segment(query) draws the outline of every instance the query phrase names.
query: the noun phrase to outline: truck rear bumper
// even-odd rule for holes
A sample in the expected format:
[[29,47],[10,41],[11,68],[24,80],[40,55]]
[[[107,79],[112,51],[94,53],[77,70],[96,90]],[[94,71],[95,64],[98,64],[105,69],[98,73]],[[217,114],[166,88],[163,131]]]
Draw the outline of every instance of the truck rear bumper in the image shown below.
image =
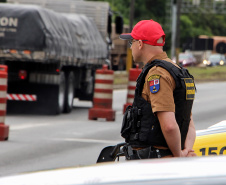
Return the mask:
[[54,108],[51,106],[57,106],[57,103],[59,87],[58,85],[40,84],[32,84],[28,83],[30,84],[17,84],[9,85],[7,99],[8,97],[7,104],[7,114],[13,113],[26,114],[55,114],[55,113],[52,108]]

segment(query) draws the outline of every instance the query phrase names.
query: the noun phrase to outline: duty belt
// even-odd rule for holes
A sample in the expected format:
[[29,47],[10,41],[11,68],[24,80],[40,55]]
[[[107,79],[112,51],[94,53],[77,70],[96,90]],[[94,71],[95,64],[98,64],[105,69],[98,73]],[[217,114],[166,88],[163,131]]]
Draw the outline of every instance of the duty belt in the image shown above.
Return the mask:
[[129,145],[125,145],[123,149],[125,154],[126,159],[128,160],[141,159],[156,158],[160,158],[165,156],[172,155],[172,152],[168,149],[164,150],[166,149],[158,149],[154,147],[151,146],[143,149],[137,150],[133,150],[131,146]]

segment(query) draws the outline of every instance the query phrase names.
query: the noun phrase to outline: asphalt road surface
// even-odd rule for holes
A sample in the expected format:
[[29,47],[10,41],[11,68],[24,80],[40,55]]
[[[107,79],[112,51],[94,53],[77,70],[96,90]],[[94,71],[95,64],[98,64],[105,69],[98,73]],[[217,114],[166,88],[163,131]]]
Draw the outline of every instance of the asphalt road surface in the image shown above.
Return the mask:
[[197,84],[197,91],[193,109],[193,117],[195,122],[196,128],[197,129],[204,129],[214,124],[223,120],[226,120],[226,82],[213,82],[209,83],[205,83]]
[[[25,172],[45,170],[59,168],[90,165],[95,163],[102,148],[109,145],[113,145],[124,141],[120,136],[120,132],[123,106],[126,101],[127,90],[115,90],[113,94],[113,108],[116,113],[116,120],[107,122],[103,119],[94,120],[88,120],[88,112],[92,105],[90,102],[83,102],[75,101],[73,111],[69,114],[64,114],[56,116],[19,115],[7,115],[5,124],[10,126],[9,141],[0,141],[0,176],[6,176]],[[193,114],[194,119],[197,130],[206,128],[216,123],[226,119],[226,82],[214,82],[210,83],[197,84],[197,90],[196,99],[194,103]]]

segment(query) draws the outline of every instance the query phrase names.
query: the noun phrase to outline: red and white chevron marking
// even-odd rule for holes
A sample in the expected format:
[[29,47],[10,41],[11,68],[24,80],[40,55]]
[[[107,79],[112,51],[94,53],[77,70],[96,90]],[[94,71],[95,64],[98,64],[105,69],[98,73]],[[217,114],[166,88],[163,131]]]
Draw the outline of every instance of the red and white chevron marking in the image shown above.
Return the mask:
[[36,95],[28,94],[7,94],[7,100],[22,101],[37,101],[37,96]]

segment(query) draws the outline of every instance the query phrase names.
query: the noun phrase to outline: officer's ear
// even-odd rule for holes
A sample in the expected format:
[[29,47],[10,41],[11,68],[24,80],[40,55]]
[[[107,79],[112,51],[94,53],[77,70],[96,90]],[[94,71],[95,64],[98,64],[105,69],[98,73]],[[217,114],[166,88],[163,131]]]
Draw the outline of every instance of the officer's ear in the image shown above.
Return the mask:
[[139,39],[138,44],[139,49],[142,49],[144,45],[144,44],[142,40],[140,40]]

